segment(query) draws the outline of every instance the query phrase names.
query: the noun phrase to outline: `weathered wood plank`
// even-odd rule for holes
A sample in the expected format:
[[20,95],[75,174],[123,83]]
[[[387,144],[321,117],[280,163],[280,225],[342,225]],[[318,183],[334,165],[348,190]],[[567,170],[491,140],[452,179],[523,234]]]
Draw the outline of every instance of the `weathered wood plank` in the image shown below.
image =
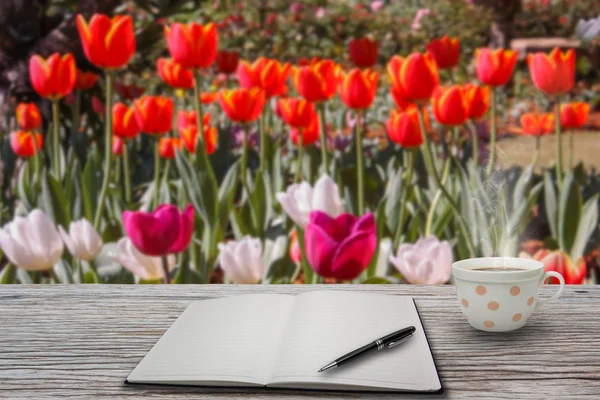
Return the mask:
[[[460,312],[453,286],[432,287],[403,285],[330,285],[325,286],[281,285],[233,286],[229,285],[115,286],[108,285],[68,286],[0,286],[0,398],[95,398],[99,397],[165,399],[208,398],[230,399],[253,398],[321,398],[330,399],[367,398],[397,398],[398,395],[322,392],[159,387],[124,385],[123,380],[178,316],[190,301],[217,297],[259,292],[293,294],[316,289],[364,291],[414,297],[422,317],[446,393],[439,398],[484,399],[546,398],[598,398],[600,391],[600,347],[597,342],[600,329],[600,286],[569,286],[560,300],[537,312],[522,330],[505,334],[493,334],[472,330]],[[545,287],[541,296],[547,296],[554,288]]]

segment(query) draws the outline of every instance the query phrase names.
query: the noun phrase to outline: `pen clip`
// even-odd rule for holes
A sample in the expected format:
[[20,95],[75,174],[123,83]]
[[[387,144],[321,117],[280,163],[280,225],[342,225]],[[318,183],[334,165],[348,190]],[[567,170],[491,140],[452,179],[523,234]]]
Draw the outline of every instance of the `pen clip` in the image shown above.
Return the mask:
[[411,334],[399,340],[388,343],[387,348],[391,348],[396,346],[405,341],[412,336],[412,332]]

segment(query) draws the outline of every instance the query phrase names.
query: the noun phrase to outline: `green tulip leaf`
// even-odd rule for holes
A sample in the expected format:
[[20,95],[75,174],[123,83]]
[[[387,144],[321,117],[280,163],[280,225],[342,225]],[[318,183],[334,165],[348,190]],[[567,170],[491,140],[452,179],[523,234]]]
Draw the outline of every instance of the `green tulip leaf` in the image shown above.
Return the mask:
[[556,191],[550,172],[546,171],[544,174],[543,183],[544,181],[544,205],[548,222],[552,236],[556,239],[559,235],[557,226],[558,210]]
[[70,208],[63,190],[60,184],[53,176],[48,173],[45,173],[42,179],[42,189],[39,201],[40,208],[45,211],[56,224],[61,225],[66,229],[68,229],[70,221]]
[[577,261],[584,253],[585,248],[588,241],[598,227],[598,202],[599,194],[595,194],[584,204],[580,222],[570,253],[570,255],[573,261]]
[[560,188],[558,214],[558,223],[559,239],[560,248],[570,254],[574,243],[582,213],[582,197],[580,189],[574,178],[573,172],[569,172],[565,177]]

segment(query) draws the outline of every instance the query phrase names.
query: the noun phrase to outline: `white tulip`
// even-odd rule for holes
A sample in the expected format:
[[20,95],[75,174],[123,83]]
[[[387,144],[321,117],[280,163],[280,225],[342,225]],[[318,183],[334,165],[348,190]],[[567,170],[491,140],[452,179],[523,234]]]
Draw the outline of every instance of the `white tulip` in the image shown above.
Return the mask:
[[309,183],[305,181],[299,184],[290,185],[285,192],[280,192],[275,195],[289,217],[301,228],[305,229],[309,219],[310,213],[315,210],[319,210],[324,212],[330,216],[335,218],[344,212],[343,204],[339,195],[337,184],[326,174],[318,180],[313,188]]
[[102,249],[103,245],[103,242],[100,236],[95,230],[92,224],[84,218],[77,221],[70,222],[68,234],[60,225],[58,229],[64,243],[67,247],[72,255],[79,259],[89,261],[95,259]]
[[[156,257],[144,255],[136,248],[128,237],[124,237],[119,240],[117,244],[117,254],[110,255],[112,259],[141,279],[146,280],[157,280],[163,278],[163,270],[161,257]],[[172,254],[167,257],[169,272],[175,267],[176,261],[176,257]]]
[[451,247],[448,241],[440,241],[434,236],[428,236],[428,237],[420,239],[414,244],[402,244],[398,249],[396,257],[390,255],[390,261],[402,275],[405,280],[409,283],[416,284],[426,284],[433,285],[446,283],[450,278],[453,259]]
[[580,39],[584,41],[591,41],[595,39],[600,33],[600,17],[587,20],[580,19],[575,29],[575,36]]
[[0,246],[9,260],[18,267],[31,271],[38,271],[47,270],[53,267],[61,258],[64,248],[63,243],[57,230],[52,220],[44,213],[40,209],[35,209],[28,216],[24,217],[16,216],[13,221],[5,225],[0,231]]
[[239,242],[231,241],[218,244],[219,254],[219,262],[221,267],[234,284],[251,284],[258,283],[262,278],[264,271],[264,265],[262,259],[262,244],[260,239],[248,236],[244,236]]

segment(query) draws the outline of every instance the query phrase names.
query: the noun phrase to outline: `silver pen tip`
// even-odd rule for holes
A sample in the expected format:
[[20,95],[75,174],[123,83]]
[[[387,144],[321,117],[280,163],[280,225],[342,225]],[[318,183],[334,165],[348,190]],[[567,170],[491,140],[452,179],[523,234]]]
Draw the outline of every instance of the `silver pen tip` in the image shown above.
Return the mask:
[[321,368],[318,372],[322,372],[329,369],[337,367],[337,362],[334,361]]

